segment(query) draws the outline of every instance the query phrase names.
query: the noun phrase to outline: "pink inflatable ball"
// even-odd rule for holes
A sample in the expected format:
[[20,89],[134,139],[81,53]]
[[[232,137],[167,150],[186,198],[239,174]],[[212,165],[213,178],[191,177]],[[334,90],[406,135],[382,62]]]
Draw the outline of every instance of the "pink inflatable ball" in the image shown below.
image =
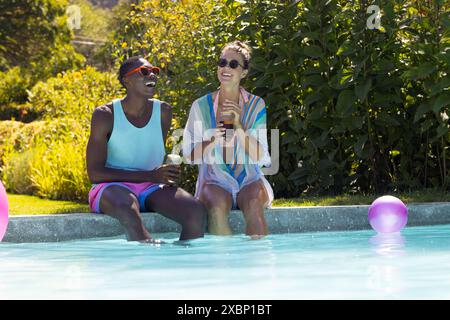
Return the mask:
[[8,223],[8,202],[6,192],[3,185],[0,180],[0,242],[3,238],[4,234],[5,234]]
[[403,202],[399,199],[395,197],[391,196],[383,196],[378,198],[373,202],[369,208],[368,214],[368,218],[369,222],[373,229],[380,233],[386,233],[399,232],[406,225],[407,221],[407,217],[408,213],[407,208]]

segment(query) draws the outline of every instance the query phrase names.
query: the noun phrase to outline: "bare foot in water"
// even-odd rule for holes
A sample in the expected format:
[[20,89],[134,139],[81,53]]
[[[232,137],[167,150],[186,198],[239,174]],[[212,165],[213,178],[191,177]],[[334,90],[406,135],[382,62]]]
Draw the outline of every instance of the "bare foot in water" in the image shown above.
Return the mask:
[[150,239],[147,239],[139,241],[139,242],[143,244],[146,244],[159,245],[167,243],[159,239],[148,238]]
[[253,240],[258,240],[266,236],[264,235],[250,235],[250,239]]

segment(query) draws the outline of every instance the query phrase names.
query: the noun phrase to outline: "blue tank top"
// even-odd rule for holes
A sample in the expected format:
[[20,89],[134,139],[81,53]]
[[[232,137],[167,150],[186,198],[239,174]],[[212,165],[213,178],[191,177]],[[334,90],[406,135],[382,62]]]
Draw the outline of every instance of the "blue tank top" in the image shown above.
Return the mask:
[[147,124],[142,128],[138,128],[128,121],[124,112],[120,99],[113,100],[113,107],[114,123],[112,133],[107,144],[107,156],[106,167],[135,171],[139,170],[148,171],[153,170],[162,165],[165,154],[165,149],[161,125],[161,102],[153,98],[153,108],[151,117]]

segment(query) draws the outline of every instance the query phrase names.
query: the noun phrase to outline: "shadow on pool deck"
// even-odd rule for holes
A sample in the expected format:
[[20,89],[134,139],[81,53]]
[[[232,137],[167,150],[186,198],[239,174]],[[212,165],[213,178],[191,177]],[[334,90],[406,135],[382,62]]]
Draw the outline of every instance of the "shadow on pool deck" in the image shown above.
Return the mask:
[[[68,214],[21,216],[10,217],[8,227],[3,242],[49,242],[102,237],[112,237],[124,234],[124,230],[117,220],[101,214],[76,214]],[[266,210],[266,217],[270,233],[285,233],[323,231],[354,230],[371,229],[367,219],[369,205],[360,206],[339,206],[270,208]],[[450,202],[444,203],[435,203],[413,204],[408,205],[409,218],[407,226],[450,224]],[[158,214],[152,213],[143,213],[142,215],[146,226],[152,233],[179,232],[181,227],[176,223]],[[230,215],[230,224],[235,234],[244,233],[244,220],[241,211],[232,211]]]

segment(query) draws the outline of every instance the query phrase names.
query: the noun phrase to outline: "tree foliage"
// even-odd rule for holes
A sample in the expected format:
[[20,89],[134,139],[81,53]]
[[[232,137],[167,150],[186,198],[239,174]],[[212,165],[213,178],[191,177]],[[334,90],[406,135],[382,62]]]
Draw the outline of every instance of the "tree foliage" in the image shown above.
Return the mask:
[[84,64],[85,59],[81,54],[77,53],[70,42],[73,33],[67,28],[65,12],[68,2],[64,0],[18,0],[12,1],[0,0],[0,59],[0,110],[2,114],[0,118],[3,119],[14,116],[22,118],[22,113],[24,109],[21,105],[27,101],[27,90],[31,89],[34,84],[40,80],[44,80],[63,71],[78,68]]
[[62,0],[20,0],[12,1],[0,0],[0,12],[2,12],[0,19],[0,54],[1,70],[4,71],[10,67],[25,65],[35,67],[33,71],[38,71],[48,69],[54,74],[65,69],[73,68],[83,59],[75,53],[73,49],[69,44],[71,37],[71,33],[66,24],[66,20],[65,11],[69,2]]

